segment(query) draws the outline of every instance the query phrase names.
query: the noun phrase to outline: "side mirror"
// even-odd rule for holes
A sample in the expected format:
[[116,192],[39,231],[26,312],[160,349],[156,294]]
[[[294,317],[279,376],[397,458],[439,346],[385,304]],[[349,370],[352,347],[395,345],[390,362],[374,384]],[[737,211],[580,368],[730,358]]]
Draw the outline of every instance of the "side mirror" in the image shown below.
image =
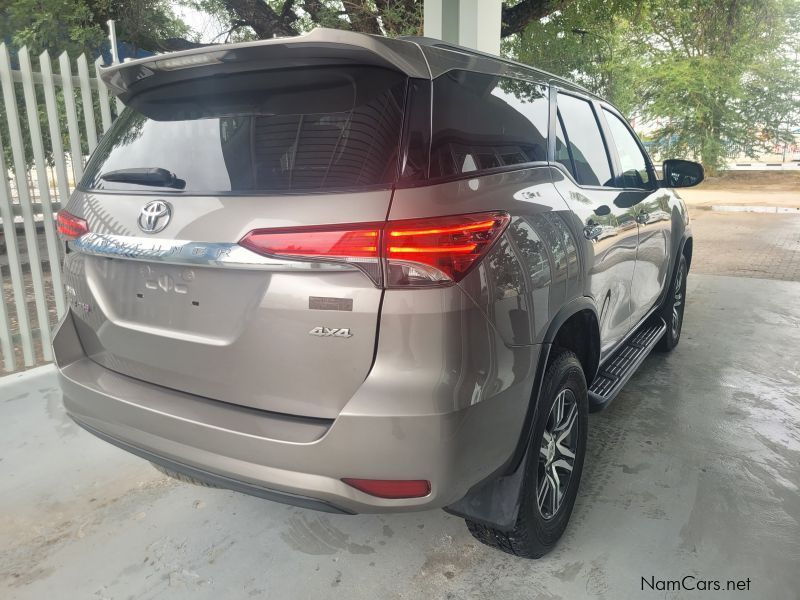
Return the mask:
[[691,161],[675,159],[670,159],[663,162],[663,183],[664,187],[674,188],[689,187],[695,186],[702,182],[704,178],[704,170],[701,164]]

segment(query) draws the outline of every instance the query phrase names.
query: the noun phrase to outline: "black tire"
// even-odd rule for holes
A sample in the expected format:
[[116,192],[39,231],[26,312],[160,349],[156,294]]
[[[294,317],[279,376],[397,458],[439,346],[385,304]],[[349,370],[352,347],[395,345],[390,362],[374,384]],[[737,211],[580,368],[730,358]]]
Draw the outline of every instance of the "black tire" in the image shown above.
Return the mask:
[[[503,532],[472,521],[466,521],[470,533],[480,542],[513,555],[526,558],[540,558],[552,549],[565,531],[577,494],[585,456],[588,424],[588,401],[586,380],[580,363],[575,354],[565,350],[558,350],[547,370],[544,379],[532,437],[523,468],[525,469],[517,520],[512,531]],[[552,500],[554,487],[543,473],[557,473],[556,478],[565,475],[567,471],[554,465],[566,457],[556,450],[556,456],[545,457],[543,445],[570,448],[575,452],[571,472],[565,482],[560,481],[560,485],[567,485],[554,512],[540,507],[538,491],[544,490]],[[549,433],[555,424],[553,410],[558,398],[570,400],[575,410],[574,424],[575,430],[563,442]],[[552,443],[544,441],[546,429]],[[562,408],[568,402],[562,399]]]
[[686,300],[686,285],[688,273],[688,265],[685,257],[682,253],[678,260],[667,295],[661,308],[661,315],[667,326],[667,330],[654,348],[660,352],[669,352],[677,346],[680,340]]

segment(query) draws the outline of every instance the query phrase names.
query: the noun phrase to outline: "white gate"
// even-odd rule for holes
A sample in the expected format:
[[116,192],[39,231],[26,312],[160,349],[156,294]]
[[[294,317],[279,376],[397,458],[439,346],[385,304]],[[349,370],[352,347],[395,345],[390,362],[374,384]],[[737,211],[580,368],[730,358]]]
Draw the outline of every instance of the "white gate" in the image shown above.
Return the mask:
[[[57,58],[58,73],[53,73],[53,61],[46,50],[38,58],[38,71],[34,71],[27,48],[20,49],[14,58],[5,44],[0,44],[0,84],[2,88],[0,107],[7,128],[0,128],[0,219],[3,225],[0,240],[0,347],[3,371],[10,372],[52,360],[50,341],[51,329],[66,310],[61,278],[61,246],[55,232],[54,213],[66,200],[81,176],[85,160],[98,143],[98,120],[104,133],[121,107],[118,101],[112,106],[108,92],[97,73],[101,59],[94,62],[91,76],[88,58],[83,53],[74,61],[77,75],[73,75],[73,60],[64,52]],[[5,161],[10,148],[10,165]]]

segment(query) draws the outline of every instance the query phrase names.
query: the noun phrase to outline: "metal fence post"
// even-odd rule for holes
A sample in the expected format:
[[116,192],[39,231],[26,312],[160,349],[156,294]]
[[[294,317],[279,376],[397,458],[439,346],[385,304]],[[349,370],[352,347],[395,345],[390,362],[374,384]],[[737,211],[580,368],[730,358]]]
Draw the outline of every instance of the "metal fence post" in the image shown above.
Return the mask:
[[[49,334],[49,318],[43,283],[43,275],[39,256],[36,230],[31,199],[26,179],[27,172],[22,132],[20,126],[16,103],[16,96],[12,77],[8,50],[5,44],[0,44],[0,75],[13,157],[15,180],[23,221],[24,228],[38,323],[41,335]],[[52,351],[49,344],[42,344],[43,356],[46,361],[52,360]],[[13,215],[9,224],[14,227]],[[23,296],[22,310],[26,309]]]
[[75,184],[81,179],[83,171],[82,157],[81,138],[80,132],[78,124],[71,70],[70,59],[67,53],[63,52],[59,57],[59,62],[67,119],[71,163]]
[[89,151],[90,154],[97,145],[97,138],[94,109],[91,91],[89,76],[87,59],[85,54],[81,54],[77,60],[78,73],[80,81],[80,87],[84,120],[87,136]]
[[[60,254],[53,216],[43,143],[42,133],[40,127],[37,100],[33,82],[31,63],[27,48],[23,47],[18,54],[22,79],[30,138],[34,157],[42,214],[42,218],[52,283],[58,318],[65,313],[65,306],[60,267]],[[44,336],[44,327],[41,332]]]

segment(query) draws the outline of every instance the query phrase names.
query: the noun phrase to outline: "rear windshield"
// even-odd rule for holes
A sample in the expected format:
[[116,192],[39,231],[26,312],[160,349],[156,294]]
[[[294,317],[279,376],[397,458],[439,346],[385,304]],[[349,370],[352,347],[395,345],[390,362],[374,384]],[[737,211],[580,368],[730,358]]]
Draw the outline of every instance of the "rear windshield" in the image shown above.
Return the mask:
[[[207,194],[308,191],[361,188],[392,183],[396,179],[406,81],[404,74],[373,67],[339,67],[252,72],[190,80],[157,88],[134,97],[101,142],[89,162],[80,187],[87,190],[164,191]],[[151,180],[145,184],[126,175],[133,169],[161,169],[171,173],[170,185]]]

